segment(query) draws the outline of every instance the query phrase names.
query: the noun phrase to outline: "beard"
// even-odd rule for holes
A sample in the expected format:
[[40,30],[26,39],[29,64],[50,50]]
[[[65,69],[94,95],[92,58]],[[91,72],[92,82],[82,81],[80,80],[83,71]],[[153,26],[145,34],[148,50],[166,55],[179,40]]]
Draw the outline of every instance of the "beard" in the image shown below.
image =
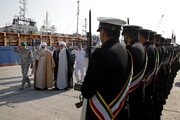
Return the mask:
[[60,50],[64,50],[66,48],[62,47],[64,48],[60,48]]
[[45,51],[47,49],[45,48],[41,48],[42,51]]

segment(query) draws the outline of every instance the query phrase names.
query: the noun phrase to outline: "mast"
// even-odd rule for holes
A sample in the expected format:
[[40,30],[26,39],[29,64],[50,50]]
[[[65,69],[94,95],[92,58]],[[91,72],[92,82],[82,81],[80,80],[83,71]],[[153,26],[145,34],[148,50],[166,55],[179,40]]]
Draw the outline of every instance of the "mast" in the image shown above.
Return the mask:
[[26,10],[27,0],[19,0],[19,4],[20,3],[23,5],[21,6],[23,7],[19,6],[20,10],[19,14],[20,12],[20,18],[21,16],[24,21],[26,17]]
[[46,18],[45,23],[48,27],[49,26],[49,22],[48,18],[49,16],[47,15],[49,15],[47,10],[46,14]]
[[87,18],[85,18],[85,24],[83,26],[84,31],[83,29],[83,32],[85,36],[87,33]]
[[77,2],[78,6],[77,7],[77,28],[76,32],[78,35],[78,28],[79,16],[79,0]]

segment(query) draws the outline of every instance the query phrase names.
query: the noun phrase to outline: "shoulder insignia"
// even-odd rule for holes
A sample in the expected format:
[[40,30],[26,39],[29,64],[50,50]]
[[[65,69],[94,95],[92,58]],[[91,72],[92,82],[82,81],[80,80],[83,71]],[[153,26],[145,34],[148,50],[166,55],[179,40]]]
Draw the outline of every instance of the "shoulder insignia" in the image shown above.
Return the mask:
[[98,45],[98,48],[102,48],[101,44],[99,47]]
[[127,43],[127,45],[132,45],[129,43]]

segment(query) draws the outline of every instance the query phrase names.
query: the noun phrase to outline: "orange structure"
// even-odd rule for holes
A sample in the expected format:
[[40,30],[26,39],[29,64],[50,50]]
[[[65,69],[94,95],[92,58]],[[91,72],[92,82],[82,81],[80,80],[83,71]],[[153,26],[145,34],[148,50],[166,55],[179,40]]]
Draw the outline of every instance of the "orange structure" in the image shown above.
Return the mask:
[[57,34],[53,35],[43,34],[37,34],[21,33],[5,32],[0,32],[0,46],[17,46],[21,44],[21,42],[25,42],[29,45],[28,46],[36,45],[38,40],[39,44],[41,42],[46,42],[48,46],[55,45],[60,41],[65,41],[66,43],[70,43],[70,45],[75,46],[73,45],[77,45],[78,42],[80,42],[84,45],[87,45],[87,38],[86,36],[82,36],[78,34],[69,35],[65,34]]

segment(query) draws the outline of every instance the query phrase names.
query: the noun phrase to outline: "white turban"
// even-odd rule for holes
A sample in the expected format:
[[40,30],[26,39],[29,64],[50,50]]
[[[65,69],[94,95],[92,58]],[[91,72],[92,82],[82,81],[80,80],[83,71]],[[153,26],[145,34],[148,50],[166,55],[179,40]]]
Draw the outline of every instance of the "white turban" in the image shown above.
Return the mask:
[[63,44],[62,45],[66,46],[66,43],[63,41],[61,41],[60,40],[59,45]]
[[39,45],[42,46],[46,46],[48,45],[44,42],[43,42]]

